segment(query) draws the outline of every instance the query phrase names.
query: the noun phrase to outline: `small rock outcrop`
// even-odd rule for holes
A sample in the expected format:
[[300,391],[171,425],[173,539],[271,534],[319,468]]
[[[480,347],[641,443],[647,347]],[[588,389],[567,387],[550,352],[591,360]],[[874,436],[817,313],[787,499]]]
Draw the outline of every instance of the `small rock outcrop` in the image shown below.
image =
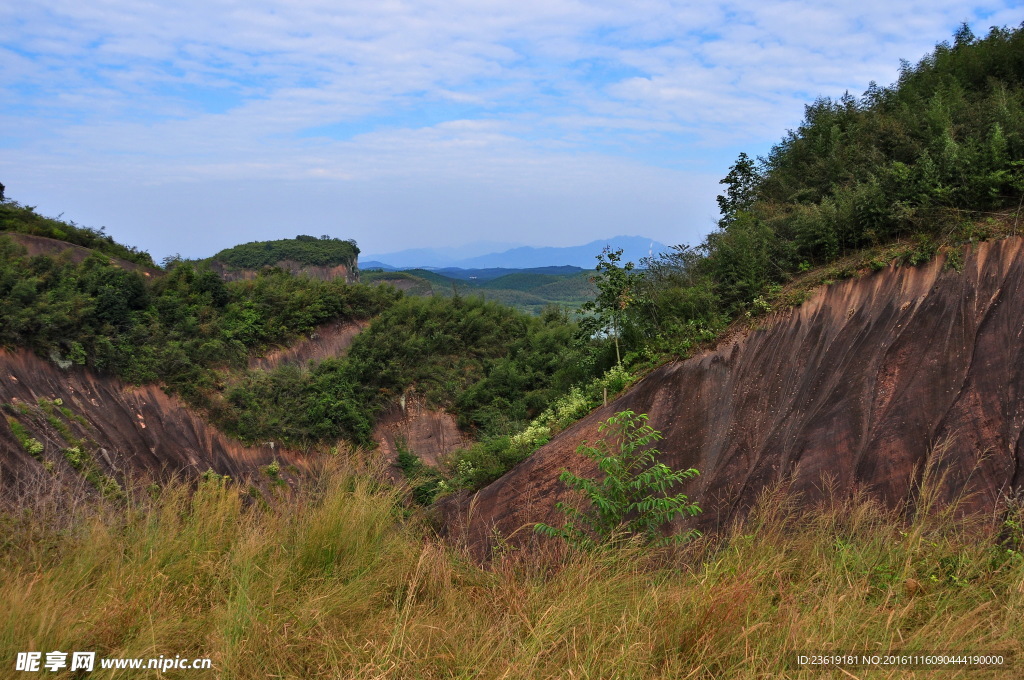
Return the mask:
[[[401,448],[417,456],[427,465],[437,466],[448,453],[460,448],[466,448],[472,444],[472,440],[458,428],[455,416],[444,411],[429,408],[419,396],[409,395],[393,405],[378,418],[373,433],[373,439],[377,444],[380,457],[394,466]],[[400,474],[394,469],[393,478],[398,479]]]

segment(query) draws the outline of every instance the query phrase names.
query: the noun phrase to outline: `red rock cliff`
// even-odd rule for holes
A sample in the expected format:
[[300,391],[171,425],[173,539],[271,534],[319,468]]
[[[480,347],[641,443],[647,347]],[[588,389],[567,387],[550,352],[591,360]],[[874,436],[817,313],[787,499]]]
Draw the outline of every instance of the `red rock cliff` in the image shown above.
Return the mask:
[[705,509],[699,525],[714,530],[744,511],[767,485],[792,477],[794,490],[812,500],[822,495],[823,478],[831,477],[845,495],[861,488],[890,504],[912,499],[913,484],[935,444],[949,443],[938,470],[947,474],[940,493],[946,501],[963,492],[971,494],[970,509],[992,509],[1000,495],[1022,485],[1024,406],[1024,243],[1020,237],[978,245],[964,255],[962,272],[943,267],[944,257],[920,268],[895,267],[828,287],[800,307],[765,320],[763,328],[729,340],[706,354],[658,368],[623,396],[574,425],[472,499],[451,500],[445,508],[451,526],[483,549],[494,527],[506,534],[539,520],[559,521],[551,506],[567,492],[557,480],[560,469],[588,470],[585,459],[573,453],[581,441],[596,439],[598,423],[621,409],[650,414],[650,424],[666,436],[659,446],[665,463],[676,468],[696,467],[702,474],[685,491]]
[[[295,275],[301,275],[320,280],[331,280],[342,277],[347,283],[359,283],[358,266],[355,262],[351,267],[343,264],[326,266],[312,265],[306,265],[290,260],[282,260],[275,265]],[[258,270],[250,269],[236,269],[217,261],[212,261],[210,265],[225,281],[248,280],[255,279],[258,274]]]
[[[277,460],[282,466],[295,465],[302,469],[306,464],[300,456],[269,443],[259,447],[247,447],[223,435],[186,407],[180,400],[165,393],[157,386],[132,387],[114,378],[100,376],[80,368],[65,370],[26,351],[10,352],[0,350],[0,480],[0,486],[42,469],[43,460],[64,467],[61,450],[69,445],[68,436],[89,441],[92,456],[103,471],[123,481],[125,477],[163,479],[174,474],[213,471],[240,479],[257,473],[259,467]],[[17,422],[44,447],[36,460],[28,453],[9,424],[11,419]],[[57,400],[73,415],[50,413],[61,425],[55,426],[38,407],[42,400]]]

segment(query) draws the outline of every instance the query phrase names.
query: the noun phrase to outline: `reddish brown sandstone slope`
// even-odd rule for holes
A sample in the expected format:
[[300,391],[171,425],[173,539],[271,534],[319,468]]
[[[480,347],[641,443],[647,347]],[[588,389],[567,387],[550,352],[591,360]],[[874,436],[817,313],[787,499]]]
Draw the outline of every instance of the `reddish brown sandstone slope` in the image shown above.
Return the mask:
[[320,326],[309,337],[301,339],[288,347],[276,349],[261,357],[252,357],[249,362],[249,369],[271,370],[282,365],[305,365],[312,361],[318,362],[328,358],[341,357],[346,354],[356,336],[369,325],[369,321],[361,320],[341,321]]
[[396,465],[400,447],[416,455],[427,465],[438,466],[446,455],[457,449],[471,446],[472,440],[458,428],[455,416],[445,411],[429,408],[421,397],[411,394],[394,404],[378,418],[373,434],[379,456],[391,464],[391,477],[396,480],[403,479]]
[[586,469],[574,451],[582,441],[596,438],[598,422],[625,408],[650,415],[650,423],[666,435],[660,446],[664,462],[675,468],[695,467],[702,473],[686,490],[705,510],[699,524],[707,530],[722,526],[750,505],[761,490],[778,481],[792,476],[794,489],[811,500],[822,495],[823,478],[832,477],[843,495],[864,489],[891,504],[911,499],[913,484],[935,443],[949,442],[940,470],[948,474],[941,494],[947,500],[963,491],[973,494],[971,508],[991,509],[1000,495],[1024,484],[1021,474],[1024,415],[1024,248],[1020,237],[978,245],[965,255],[962,272],[943,267],[944,257],[920,268],[895,267],[828,287],[799,308],[768,318],[760,329],[729,340],[706,354],[660,367],[620,398],[574,425],[498,481],[468,499],[451,500],[445,508],[451,527],[484,549],[495,528],[506,535],[537,520],[558,521],[551,508],[566,492],[557,479],[561,468]]
[[[341,278],[348,283],[358,283],[359,279],[357,266],[350,267],[343,264],[333,265],[310,265],[288,260],[282,260],[275,265],[297,276],[306,276],[310,278],[326,281]],[[259,270],[234,268],[217,261],[211,261],[210,265],[225,281],[252,280],[258,276]]]
[[38,407],[40,400],[60,400],[76,417],[57,416],[75,439],[89,439],[93,456],[104,472],[122,480],[126,477],[164,479],[174,474],[213,471],[239,479],[256,474],[259,467],[277,460],[283,466],[306,467],[303,458],[268,443],[259,447],[247,447],[224,436],[185,406],[178,398],[169,396],[156,386],[132,387],[112,377],[103,377],[78,367],[65,370],[24,350],[15,352],[0,350],[0,405],[4,406],[0,426],[0,484],[42,469],[41,461],[33,459],[18,441],[6,419],[14,418],[45,446],[42,458],[63,467],[61,450],[69,445],[58,429],[51,426]]

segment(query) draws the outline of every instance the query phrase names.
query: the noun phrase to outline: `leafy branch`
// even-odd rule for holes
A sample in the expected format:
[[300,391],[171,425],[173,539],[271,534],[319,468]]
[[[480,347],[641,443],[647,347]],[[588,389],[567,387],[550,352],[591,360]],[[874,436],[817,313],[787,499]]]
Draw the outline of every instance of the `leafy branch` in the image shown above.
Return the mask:
[[646,543],[656,545],[685,542],[700,535],[696,529],[670,536],[663,533],[664,527],[678,517],[691,517],[702,512],[684,493],[671,494],[673,489],[699,474],[696,469],[676,471],[657,461],[661,453],[650,445],[664,437],[648,423],[648,416],[627,410],[616,414],[600,425],[599,432],[608,435],[595,446],[581,445],[576,451],[596,461],[603,478],[593,479],[579,476],[567,470],[562,472],[559,479],[571,488],[584,493],[590,502],[590,508],[580,510],[560,501],[554,506],[566,516],[567,522],[560,528],[542,523],[535,525],[536,532],[546,536],[563,538],[575,547],[588,549],[601,545],[613,545],[623,540],[638,536]]

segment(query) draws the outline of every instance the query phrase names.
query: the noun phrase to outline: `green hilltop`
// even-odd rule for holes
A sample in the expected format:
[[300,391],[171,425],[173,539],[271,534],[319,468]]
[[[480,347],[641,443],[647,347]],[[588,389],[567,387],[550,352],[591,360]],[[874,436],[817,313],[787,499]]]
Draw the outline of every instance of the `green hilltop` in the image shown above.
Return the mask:
[[212,256],[213,260],[241,269],[258,269],[265,266],[273,266],[283,261],[292,261],[303,265],[330,266],[342,264],[350,267],[356,263],[359,251],[355,241],[332,238],[325,235],[318,238],[307,235],[299,235],[292,239],[251,242],[225,249]]
[[101,253],[132,262],[147,267],[156,267],[149,253],[118,243],[102,229],[97,230],[57,219],[41,216],[30,206],[23,206],[12,200],[0,201],[0,236],[4,233],[18,233],[54,239],[91,249]]

